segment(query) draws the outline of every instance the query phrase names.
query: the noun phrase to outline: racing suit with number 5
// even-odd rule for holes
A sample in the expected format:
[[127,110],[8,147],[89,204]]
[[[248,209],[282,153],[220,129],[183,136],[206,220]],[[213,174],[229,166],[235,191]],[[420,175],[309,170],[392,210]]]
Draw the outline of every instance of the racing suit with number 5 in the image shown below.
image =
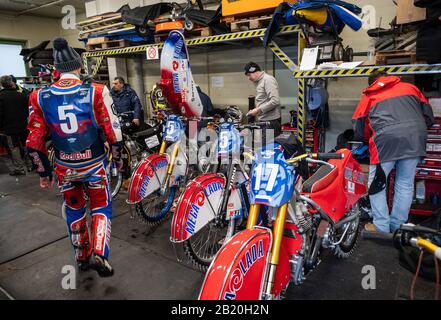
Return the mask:
[[[87,261],[92,253],[107,260],[109,253],[110,230],[112,213],[112,198],[110,194],[107,173],[108,159],[105,144],[106,140],[113,148],[115,159],[119,158],[119,146],[122,140],[119,122],[112,109],[113,102],[108,89],[103,85],[82,81],[74,74],[63,74],[59,81],[48,87],[32,93],[30,100],[30,115],[28,127],[30,132],[26,144],[32,159],[38,168],[37,171],[41,177],[52,177],[52,171],[46,146],[46,138],[51,137],[55,150],[55,170],[65,201],[68,231],[75,253],[75,257],[78,263]],[[86,213],[86,194],[88,195],[92,220],[90,242]]]

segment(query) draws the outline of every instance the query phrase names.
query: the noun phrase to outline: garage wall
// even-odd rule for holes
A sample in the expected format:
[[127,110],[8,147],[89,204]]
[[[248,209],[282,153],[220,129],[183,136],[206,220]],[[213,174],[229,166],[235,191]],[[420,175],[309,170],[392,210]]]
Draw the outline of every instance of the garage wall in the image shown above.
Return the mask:
[[[0,14],[0,39],[26,41],[27,43],[27,47],[33,47],[46,40],[51,40],[56,37],[61,36],[65,37],[72,46],[81,47],[85,47],[82,43],[78,41],[78,30],[64,30],[61,26],[61,20],[53,18],[46,18],[30,16],[23,16],[15,17],[10,15]],[[77,16],[77,21],[85,20],[85,14]],[[52,47],[50,43],[48,47]]]
[[[253,84],[244,77],[242,70],[244,65],[251,60],[263,65],[270,74],[274,74],[278,81],[282,104],[286,107],[283,111],[283,122],[289,121],[289,111],[297,108],[297,84],[293,80],[292,75],[270,52],[258,47],[240,48],[218,51],[212,49],[208,52],[202,52],[190,48],[190,59],[195,80],[211,98],[216,107],[222,107],[230,105],[237,105],[245,111],[248,103],[247,97],[255,93]],[[331,125],[327,135],[327,150],[334,147],[337,135],[346,129],[351,127],[351,116],[361,96],[361,92],[367,85],[367,78],[357,78],[346,79],[330,80],[329,84]],[[381,26],[386,28],[395,15],[396,8],[391,1],[377,0],[352,0],[348,1],[361,7],[371,5],[376,8],[376,19],[377,26],[381,18]],[[349,45],[356,51],[367,51],[370,41],[365,29],[355,32],[346,27],[341,36],[344,40],[344,45]],[[148,92],[159,78],[159,62],[154,62],[143,60],[144,91]],[[135,68],[129,59],[128,64],[128,82],[134,81],[136,77]],[[213,87],[211,81],[214,76],[219,80],[223,78],[224,85],[222,88]],[[283,49],[289,53],[293,60],[296,60],[296,47],[292,46]],[[355,60],[364,60],[364,57],[356,57]]]
[[[211,50],[210,52],[189,48],[190,59],[192,71],[195,81],[201,88],[205,92],[210,96],[215,107],[223,108],[230,105],[237,105],[245,112],[248,107],[248,96],[255,95],[255,86],[245,76],[243,72],[243,67],[247,62],[252,60],[259,64],[272,75],[274,73],[273,66],[273,59],[271,54],[262,48],[253,47],[249,49],[245,48],[231,49],[220,51],[215,51]],[[144,92],[149,92],[160,77],[159,61],[148,61],[143,58],[143,68]],[[133,59],[127,59],[127,65],[128,79],[129,83],[135,83],[137,78],[136,65]]]
[[23,16],[15,17],[13,16],[0,14],[0,39],[27,41],[29,48],[37,45],[43,41],[51,39],[59,35],[60,33],[59,21],[56,19],[44,18],[29,16]]
[[[326,142],[327,140],[327,150],[331,149],[335,146],[337,136],[346,129],[353,127],[351,121],[352,115],[361,97],[363,89],[368,86],[367,78],[348,78],[344,79],[331,80],[328,82],[330,115],[330,127],[327,133]],[[377,0],[352,0],[347,2],[353,3],[361,7],[368,5],[373,5],[376,10],[376,23],[378,27],[381,17],[381,27],[388,28],[390,21],[396,16],[396,7],[391,1]],[[341,35],[344,45],[348,45],[352,47],[355,52],[363,52],[367,50],[371,40],[367,34],[366,30],[362,29],[357,32],[352,31],[352,29],[346,27]],[[365,60],[365,57],[355,57],[354,60]]]

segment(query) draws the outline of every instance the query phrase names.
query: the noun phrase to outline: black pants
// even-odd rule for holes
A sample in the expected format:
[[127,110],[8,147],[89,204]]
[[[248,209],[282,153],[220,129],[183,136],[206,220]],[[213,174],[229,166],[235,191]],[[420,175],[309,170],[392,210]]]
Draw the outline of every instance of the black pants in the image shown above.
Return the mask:
[[[281,120],[280,118],[278,119],[266,121],[270,124],[262,128],[262,144],[263,146],[273,142],[275,140],[272,140],[281,134]],[[274,130],[272,135],[270,130]]]

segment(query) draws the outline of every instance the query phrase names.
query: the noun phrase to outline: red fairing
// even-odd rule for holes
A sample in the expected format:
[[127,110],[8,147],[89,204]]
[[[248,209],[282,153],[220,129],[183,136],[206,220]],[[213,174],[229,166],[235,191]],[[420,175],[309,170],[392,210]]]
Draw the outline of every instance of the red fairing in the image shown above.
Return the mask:
[[175,213],[173,217],[171,229],[171,242],[181,242],[186,240],[208,223],[215,217],[211,208],[218,208],[220,204],[226,181],[225,177],[221,174],[209,173],[197,177],[187,185],[186,189],[179,199],[176,208]]
[[136,169],[132,175],[130,183],[128,190],[128,195],[127,204],[135,204],[139,202],[144,199],[147,195],[146,191],[150,183],[157,183],[156,178],[158,174],[162,176],[163,171],[167,169],[167,166],[169,162],[169,158],[167,154],[153,154],[141,162]]
[[29,121],[27,127],[29,134],[27,138],[26,145],[27,148],[31,148],[40,152],[47,156],[48,153],[45,139],[49,133],[41,108],[38,101],[38,90],[31,93],[30,99],[29,116]]
[[328,214],[330,218],[336,222],[342,219],[342,218],[352,207],[366,191],[365,182],[367,178],[358,162],[353,159],[352,154],[348,149],[342,149],[336,152],[344,154],[344,159],[336,160],[330,160],[329,163],[335,165],[338,170],[338,177],[328,186],[320,191],[308,194],[304,194],[314,201]]
[[165,97],[166,97],[167,101],[173,108],[176,113],[181,114],[187,117],[195,117],[200,115],[193,112],[191,107],[189,106],[188,102],[183,100],[183,95],[180,93],[175,93],[175,88],[174,90],[173,83],[172,72],[165,69],[161,70],[161,75],[160,86]]
[[244,230],[234,236],[221,248],[207,272],[199,297],[200,300],[259,300],[261,299],[269,255],[269,251],[271,247],[272,241],[271,231],[265,228],[257,227],[252,230]]
[[172,72],[169,71],[165,69],[161,70],[161,74],[160,85],[165,97],[166,97],[168,103],[172,104],[173,105],[178,105],[180,104],[182,100],[181,98],[181,94],[176,94],[174,93],[172,73]]
[[285,225],[285,234],[289,234],[290,236],[284,235],[282,239],[281,248],[279,259],[279,263],[277,267],[276,276],[273,291],[273,296],[278,296],[281,292],[289,283],[291,279],[291,267],[289,261],[290,257],[298,255],[302,248],[303,240],[302,236],[298,232],[298,227],[294,224],[286,222]]

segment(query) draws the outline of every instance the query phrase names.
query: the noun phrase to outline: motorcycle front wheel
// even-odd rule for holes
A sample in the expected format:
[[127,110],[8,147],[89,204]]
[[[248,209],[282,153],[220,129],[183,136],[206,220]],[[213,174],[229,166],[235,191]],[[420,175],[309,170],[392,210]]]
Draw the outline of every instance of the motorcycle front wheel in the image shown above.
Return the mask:
[[[195,234],[183,243],[185,254],[196,268],[204,272],[207,270],[217,253],[224,243],[227,236],[229,224],[224,221],[216,223],[215,221],[211,221]],[[236,228],[235,221],[232,221],[233,233],[234,235]]]
[[165,220],[173,204],[176,192],[176,187],[166,188],[165,194],[161,195],[159,190],[151,194],[144,199],[140,202],[135,205],[135,210],[140,217],[148,224],[152,226],[158,225]]

